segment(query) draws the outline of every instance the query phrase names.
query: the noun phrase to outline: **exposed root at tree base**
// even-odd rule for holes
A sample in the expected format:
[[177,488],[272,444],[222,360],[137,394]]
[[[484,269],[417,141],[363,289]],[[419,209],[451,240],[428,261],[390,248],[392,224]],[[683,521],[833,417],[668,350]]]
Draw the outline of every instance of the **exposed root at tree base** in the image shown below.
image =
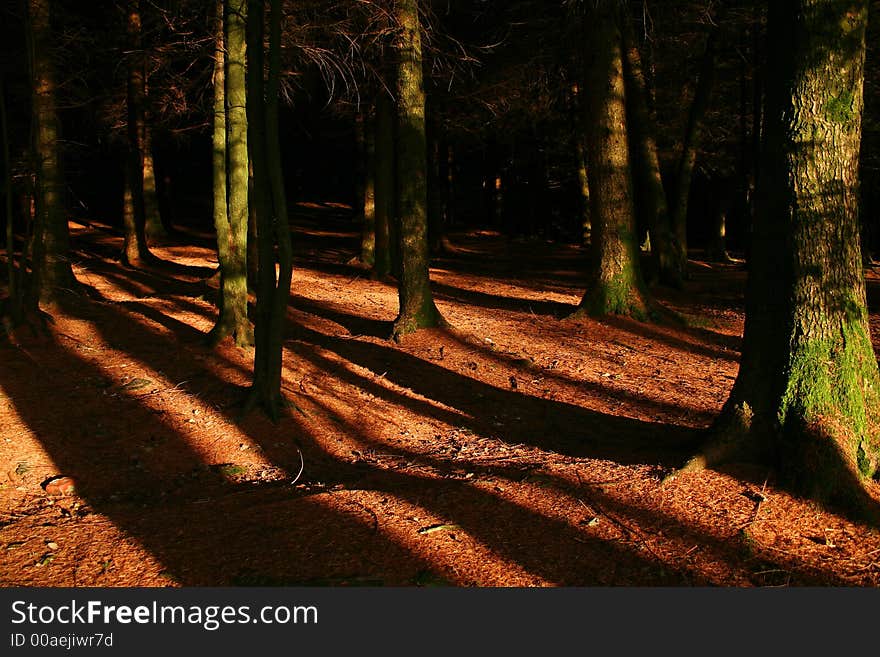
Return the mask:
[[405,336],[424,329],[448,329],[452,327],[436,309],[430,318],[424,319],[416,317],[411,317],[399,316],[394,322],[390,339],[397,343]]

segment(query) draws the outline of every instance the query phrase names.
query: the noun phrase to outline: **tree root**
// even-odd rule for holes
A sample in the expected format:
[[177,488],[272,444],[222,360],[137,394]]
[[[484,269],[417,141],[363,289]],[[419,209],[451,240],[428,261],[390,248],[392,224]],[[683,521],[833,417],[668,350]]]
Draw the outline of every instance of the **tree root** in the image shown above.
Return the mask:
[[451,326],[435,307],[429,314],[429,317],[425,318],[400,315],[394,322],[390,339],[399,343],[404,336],[418,331],[424,329],[449,329]]
[[738,460],[753,460],[762,456],[766,458],[766,446],[759,443],[758,432],[755,428],[751,409],[746,403],[726,407],[708,432],[707,439],[700,451],[690,457],[681,467],[664,477],[663,484],[687,473],[701,471]]

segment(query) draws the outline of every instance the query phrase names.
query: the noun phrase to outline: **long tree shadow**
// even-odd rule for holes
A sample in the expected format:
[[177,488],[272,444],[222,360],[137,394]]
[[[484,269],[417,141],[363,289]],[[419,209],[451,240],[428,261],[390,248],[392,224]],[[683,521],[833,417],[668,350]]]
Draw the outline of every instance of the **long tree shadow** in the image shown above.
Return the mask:
[[[60,468],[83,477],[83,495],[127,534],[137,539],[183,583],[198,584],[243,581],[301,582],[368,569],[379,550],[396,556],[402,572],[416,568],[437,568],[437,564],[377,532],[370,523],[324,506],[333,498],[321,495],[322,504],[290,496],[290,490],[272,486],[239,492],[210,471],[193,491],[187,478],[175,488],[177,473],[187,475],[203,461],[175,431],[160,423],[155,440],[166,447],[138,465],[130,459],[137,446],[124,441],[126,422],[144,424],[156,418],[137,400],[119,397],[117,409],[107,415],[115,434],[97,436],[95,442],[65,439],[65,426],[86,426],[92,416],[84,409],[80,418],[67,412],[72,401],[59,393],[58,381],[43,382],[31,389],[17,376],[12,396],[26,422],[35,427],[46,415],[54,418],[51,426],[41,423],[41,441]],[[624,581],[660,584],[689,583],[687,573],[659,569],[658,562],[637,545],[590,538],[572,527],[570,523],[515,504],[462,482],[383,471],[344,462],[325,450],[326,430],[289,419],[286,429],[298,436],[318,476],[400,496],[460,525],[493,551],[549,581],[572,584],[604,584]],[[105,306],[92,318],[99,330],[139,360],[174,377],[201,364],[187,351],[178,351],[173,359],[167,358],[172,339],[134,320],[119,307]],[[297,450],[288,442],[278,440],[278,429],[251,421],[241,425],[273,462],[288,468],[296,464]],[[100,377],[102,370],[68,353],[61,353],[60,371]],[[184,505],[187,520],[184,526],[168,523],[169,507],[151,511],[151,504],[164,498],[172,505]],[[134,468],[138,476],[131,481],[123,477],[124,498],[135,491],[126,504],[107,498],[119,487],[119,475]],[[289,552],[308,555],[308,563],[291,563]],[[512,401],[505,395],[488,401],[487,406]],[[196,504],[206,497],[211,501],[209,508]],[[388,357],[370,351],[369,358]],[[47,408],[44,399],[58,399]],[[609,572],[607,563],[620,564]],[[248,496],[242,505],[236,495]]]
[[[336,353],[344,360],[367,369],[393,383],[426,398],[456,409],[467,417],[474,418],[467,424],[475,431],[492,435],[502,434],[510,443],[526,444],[564,454],[609,459],[627,463],[651,461],[671,463],[693,445],[697,436],[695,430],[607,415],[569,404],[502,389],[454,372],[392,348],[362,341],[334,337],[303,327],[293,330],[297,339]],[[315,353],[298,350],[301,356],[323,361],[322,367],[332,368],[334,376],[348,377],[344,366],[335,366]]]
[[[79,492],[96,511],[106,514],[121,531],[140,542],[179,582],[192,585],[270,580],[287,583],[339,578],[365,567],[378,555],[395,555],[402,571],[437,567],[362,521],[353,521],[345,514],[277,485],[240,490],[204,464],[203,457],[141,401],[119,393],[103,405],[99,429],[95,430],[94,390],[58,383],[67,380],[97,380],[104,374],[101,369],[63,349],[52,347],[56,376],[29,386],[22,372],[4,383],[25,423],[40,427],[40,441],[60,470],[76,477]],[[613,562],[653,583],[682,583],[630,548],[583,537],[568,524],[452,481],[381,472],[365,474],[372,480],[371,489],[397,495],[468,525],[470,531],[504,557],[524,560],[523,567],[549,580],[582,583],[613,583],[597,567],[575,569],[576,560],[546,562],[541,555],[559,542],[595,552],[596,559],[585,563]],[[109,318],[91,317],[113,342],[130,341],[132,357],[147,361],[159,354],[161,338],[135,321],[124,324],[111,316],[117,308],[107,307]],[[364,469],[351,466],[324,452],[319,436],[295,422],[291,428],[308,445],[309,462],[320,467],[315,474],[335,481],[366,482]],[[292,445],[278,442],[276,430],[255,431],[253,425],[247,430],[273,462],[296,462]],[[132,426],[152,426],[148,451],[128,438]],[[307,556],[307,564],[289,558],[290,551]],[[180,365],[162,363],[153,365],[172,371]],[[31,366],[22,360],[18,370]]]
[[[309,463],[316,470],[313,474],[359,488],[385,492],[408,500],[458,524],[487,543],[497,552],[547,579],[561,583],[612,583],[617,579],[630,582],[635,577],[644,583],[663,584],[690,583],[690,577],[667,566],[664,572],[637,541],[617,545],[606,541],[586,538],[568,523],[516,505],[484,491],[475,490],[461,482],[390,472],[377,468],[353,466],[326,453],[322,443],[327,430],[317,431],[297,424],[301,444],[306,448]],[[250,432],[275,462],[291,463],[292,457],[289,446],[279,445],[265,433]],[[346,426],[346,433],[369,445],[371,440],[352,426]],[[560,545],[567,546],[556,560],[547,558]],[[584,566],[581,550],[586,550],[594,556]],[[407,398],[399,398],[396,403],[406,406]],[[617,565],[608,569],[606,559]],[[578,549],[572,554],[570,548],[575,545]]]
[[[54,343],[42,353],[52,364],[52,376],[33,376],[33,363],[16,352],[9,352],[2,384],[23,421],[38,431],[39,441],[61,473],[75,477],[78,494],[94,512],[105,514],[123,534],[136,540],[163,565],[169,580],[188,585],[210,585],[254,582],[247,579],[252,572],[270,573],[281,582],[306,582],[323,578],[344,580],[353,573],[369,573],[369,560],[386,552],[401,563],[401,572],[428,568],[430,564],[373,529],[368,521],[318,501],[316,496],[287,487],[267,486],[252,490],[231,483],[164,420],[161,414],[117,388],[105,388],[106,371]],[[148,436],[131,428],[149,426]],[[14,582],[14,573],[6,572],[2,578]]]
[[430,284],[436,298],[440,299],[478,307],[508,311],[529,313],[561,319],[572,313],[572,305],[551,301],[533,300],[499,295],[473,290],[468,290],[435,281]]
[[[467,349],[476,349],[486,358],[490,359],[514,373],[530,378],[536,376],[554,380],[577,389],[585,396],[598,396],[631,407],[637,407],[647,411],[679,414],[689,411],[687,407],[667,404],[646,396],[591,382],[577,379],[552,371],[526,366],[520,358],[509,357],[475,341],[466,340],[457,332],[442,332],[442,338],[457,343]],[[304,302],[297,299],[297,307],[302,311],[330,321],[348,330],[352,337],[367,337],[387,338],[389,322],[370,319],[344,312],[340,309],[331,307],[326,302],[322,303],[309,300]],[[322,346],[328,347],[327,340],[335,340],[336,345],[351,339],[335,337],[328,334],[316,332],[311,337],[324,342]],[[396,355],[384,360],[373,359],[373,365],[385,362],[385,369],[395,370],[392,360]],[[433,367],[438,367],[421,359],[410,357],[412,366],[416,368],[418,362]],[[708,422],[711,418],[691,409],[690,413],[699,415],[699,419]],[[400,350],[390,349],[389,354],[400,354]],[[372,345],[377,349],[384,349],[380,346]],[[294,332],[290,336],[294,337],[298,334]],[[363,345],[371,343],[357,342]]]
[[[552,545],[547,544],[545,531],[550,529],[547,517],[540,516],[536,524],[523,530],[523,537],[530,540],[505,546],[504,553],[535,572],[541,572],[563,585],[576,585],[584,581],[613,583],[620,578],[627,582],[635,574],[643,585],[673,584],[702,585],[713,582],[691,575],[686,567],[664,563],[650,545],[650,539],[661,535],[664,541],[672,539],[699,548],[711,558],[727,561],[734,570],[742,569],[742,576],[759,586],[766,585],[780,574],[796,577],[796,585],[835,585],[840,581],[816,568],[803,566],[794,559],[785,560],[762,549],[737,529],[729,528],[713,535],[669,513],[624,502],[604,488],[611,482],[592,482],[579,479],[577,485],[561,477],[542,474],[539,478],[540,486],[552,489],[568,498],[556,502],[569,505],[567,516]],[[488,483],[500,480],[514,485],[529,479],[535,466],[525,467],[518,463],[504,465],[495,460],[490,466],[479,460],[438,458],[426,453],[394,447],[364,432],[359,424],[335,418],[349,436],[355,436],[365,452],[393,452],[392,459],[403,459],[405,463],[417,463],[423,472],[417,476],[395,472],[395,466],[373,467],[358,463],[354,468],[362,473],[350,485],[375,488],[408,498],[423,506],[428,495],[432,510],[474,533],[484,534],[487,523],[479,497],[470,487],[451,484],[448,479],[461,483],[462,472],[467,471],[472,483],[484,480]],[[611,549],[606,540],[597,544],[575,528],[596,520],[574,521],[582,513],[600,515],[620,530],[620,545]],[[584,565],[578,549],[572,550],[569,541],[587,545],[591,558],[616,554],[617,561],[609,565],[600,559]],[[645,580],[644,563],[631,558],[637,554],[666,572],[654,573]],[[496,500],[502,490],[498,485],[481,488],[481,494]],[[748,517],[755,509],[744,495],[738,511]],[[313,400],[328,415],[333,415],[331,408]],[[506,522],[506,517],[492,517],[492,524]],[[545,547],[538,553],[534,549],[538,544]],[[413,490],[413,480],[419,483]]]

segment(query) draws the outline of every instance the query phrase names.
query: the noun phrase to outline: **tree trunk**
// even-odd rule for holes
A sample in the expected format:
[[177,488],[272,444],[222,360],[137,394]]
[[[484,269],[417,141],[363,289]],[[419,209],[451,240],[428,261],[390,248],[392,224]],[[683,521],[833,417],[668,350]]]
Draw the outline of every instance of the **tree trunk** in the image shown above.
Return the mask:
[[[247,315],[248,301],[247,274],[248,180],[248,126],[245,72],[247,47],[245,37],[247,9],[247,0],[227,0],[225,8],[225,71],[218,76],[217,71],[223,63],[222,45],[218,43],[215,66],[214,179],[215,217],[221,278],[218,320],[208,337],[213,345],[231,334],[237,347],[246,347],[253,344],[253,330]],[[222,190],[217,187],[221,157],[225,157],[225,184]],[[226,195],[226,213],[222,212],[223,201],[219,197],[224,191]],[[217,134],[221,129],[221,111],[225,116],[222,134]],[[223,81],[222,101],[217,95]],[[218,146],[221,139],[226,140],[222,147]]]
[[249,207],[248,216],[247,241],[247,279],[249,291],[255,291],[258,285],[259,259],[257,203],[255,199],[255,189],[253,171],[253,163],[249,159],[248,172],[248,203]]
[[374,112],[368,111],[362,114],[362,126],[364,146],[363,151],[363,185],[359,192],[362,196],[362,210],[363,220],[361,246],[360,261],[365,265],[372,268],[375,264],[376,252],[376,219],[375,196],[375,149]]
[[3,184],[4,188],[4,205],[6,224],[5,240],[6,238],[9,317],[13,325],[18,324],[21,319],[21,303],[20,292],[17,282],[18,278],[15,263],[15,256],[13,207],[12,168],[9,146],[9,136],[6,106],[5,82],[0,76],[0,140],[2,140],[2,149],[4,172]]
[[373,269],[374,277],[381,280],[391,276],[394,248],[391,233],[391,226],[394,221],[395,211],[395,165],[393,117],[392,101],[384,91],[380,89],[376,104],[375,124],[374,128],[375,134],[375,261]]
[[818,499],[846,504],[858,512],[870,513],[861,483],[878,472],[878,423],[880,376],[870,340],[858,230],[858,171],[868,0],[788,0],[770,4],[766,106],[761,179],[749,282],[743,356],[739,375],[707,449],[685,467],[696,468],[741,455],[759,453],[777,459],[784,478],[795,488]]
[[162,219],[158,198],[154,161],[152,150],[152,130],[150,126],[149,119],[145,118],[143,134],[143,188],[145,219],[145,232],[148,238],[167,237],[168,231]]
[[634,209],[633,190],[626,127],[626,109],[619,10],[616,2],[602,1],[588,17],[590,27],[589,52],[585,53],[589,94],[586,125],[588,168],[593,233],[592,264],[587,289],[576,314],[604,315],[609,314],[626,315],[641,319],[649,318],[650,304],[640,271]]
[[697,155],[700,125],[708,109],[714,83],[715,55],[715,43],[718,29],[716,26],[708,36],[694,97],[690,110],[678,166],[672,208],[672,225],[675,232],[676,249],[679,260],[678,269],[683,276],[687,278],[687,225],[688,203],[691,187],[691,182]]
[[737,191],[735,183],[729,179],[714,181],[709,191],[715,195],[715,206],[710,222],[707,249],[707,258],[710,262],[723,263],[731,262],[727,249],[726,239],[727,217]]
[[422,80],[422,59],[420,26],[417,0],[399,0],[394,4],[399,31],[396,41],[398,64],[397,97],[398,111],[396,151],[398,172],[397,184],[399,240],[401,255],[401,274],[398,287],[400,303],[400,312],[394,324],[393,336],[397,338],[423,328],[441,326],[443,320],[433,301],[429,278],[429,254],[427,228],[426,144],[425,123],[425,98]]
[[574,136],[573,140],[575,147],[575,166],[577,167],[578,197],[582,243],[586,246],[591,243],[592,228],[589,184],[587,170],[587,156],[583,120],[583,111],[580,87],[576,83],[571,90],[570,102],[571,106],[571,120]]
[[36,206],[33,247],[33,279],[28,303],[34,308],[40,303],[52,305],[60,300],[62,292],[70,292],[78,288],[69,259],[69,230],[63,200],[64,183],[61,168],[59,148],[59,125],[55,102],[55,79],[51,51],[53,41],[51,32],[49,0],[28,0],[32,83],[34,150],[36,165]]
[[646,84],[639,49],[632,28],[629,15],[625,15],[623,20],[625,87],[627,106],[628,130],[633,160],[633,174],[636,197],[636,208],[652,238],[652,259],[657,278],[663,284],[678,288],[682,286],[685,274],[686,256],[682,256],[682,247],[672,229],[662,177],[655,138],[656,128],[648,108]]
[[142,50],[142,32],[140,6],[139,0],[128,0],[126,25],[129,51],[128,58],[127,100],[127,154],[126,183],[124,203],[124,241],[122,259],[124,264],[135,266],[147,263],[153,258],[147,246],[145,227],[146,218],[144,200],[144,160],[143,153],[145,122],[144,107],[145,71]]
[[282,364],[282,340],[287,314],[292,276],[292,251],[281,162],[279,135],[278,102],[280,71],[281,0],[271,0],[268,80],[263,84],[263,38],[264,0],[251,0],[248,39],[251,44],[248,81],[252,153],[254,161],[255,196],[258,202],[259,283],[257,293],[257,318],[253,384],[247,406],[260,405],[273,421],[277,421],[282,411],[284,400],[281,390]]

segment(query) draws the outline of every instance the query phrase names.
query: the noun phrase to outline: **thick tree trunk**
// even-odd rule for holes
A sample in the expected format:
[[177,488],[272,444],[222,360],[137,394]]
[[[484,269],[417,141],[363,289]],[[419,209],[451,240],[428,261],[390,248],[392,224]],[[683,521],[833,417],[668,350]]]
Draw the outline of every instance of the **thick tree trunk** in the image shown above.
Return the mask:
[[646,319],[650,313],[650,304],[640,271],[634,209],[633,191],[627,133],[626,108],[619,12],[616,2],[601,2],[588,17],[590,23],[589,51],[586,55],[588,86],[590,90],[586,119],[588,168],[593,233],[592,264],[587,289],[576,314],[606,315],[617,314]]
[[[215,222],[217,233],[221,278],[218,320],[209,336],[209,341],[215,345],[228,336],[232,336],[237,347],[246,347],[253,344],[253,330],[247,314],[248,302],[247,271],[248,183],[248,126],[245,72],[247,47],[245,38],[247,9],[247,0],[227,0],[224,13],[225,29],[225,70],[218,78],[217,71],[223,61],[223,53],[220,45],[215,51],[215,94],[217,94],[224,81],[222,101],[215,95],[214,173]],[[221,157],[225,157],[225,190],[217,187]],[[226,195],[226,210],[224,218],[222,211],[223,202],[219,197],[224,191]],[[223,133],[219,134],[221,123],[219,114],[224,113]],[[225,139],[222,152],[218,152],[220,139]]]
[[398,110],[396,151],[398,172],[397,184],[399,240],[401,255],[401,275],[399,281],[400,312],[395,322],[393,334],[396,338],[423,328],[441,326],[443,320],[433,301],[429,278],[429,254],[427,228],[427,212],[425,108],[425,97],[423,88],[421,39],[417,0],[399,0],[394,4],[399,31],[396,43],[398,62],[397,98]]
[[394,221],[395,211],[395,164],[393,116],[392,101],[385,92],[380,89],[376,104],[376,109],[374,130],[375,134],[375,192],[375,260],[373,268],[374,277],[381,280],[389,277],[393,271],[394,245],[391,234],[391,227]]
[[59,152],[59,125],[55,102],[55,78],[51,55],[52,41],[49,0],[28,0],[32,83],[34,151],[36,166],[36,205],[33,248],[33,278],[29,298],[30,305],[35,308],[38,303],[50,305],[59,301],[62,293],[78,289],[69,260],[69,231],[63,200],[64,185]]
[[663,284],[678,288],[682,286],[685,274],[686,256],[682,256],[682,247],[672,229],[661,172],[655,137],[656,129],[647,102],[647,91],[640,53],[632,28],[629,15],[625,15],[623,21],[625,86],[627,105],[628,133],[631,147],[634,184],[636,195],[636,209],[650,233],[652,240],[652,259],[657,278]]
[[770,4],[766,109],[761,180],[749,283],[743,357],[738,378],[716,427],[716,436],[704,453],[685,466],[695,468],[755,450],[777,458],[785,478],[799,490],[819,499],[840,502],[867,513],[861,481],[878,472],[878,423],[880,376],[869,335],[858,226],[858,169],[868,0],[788,0]]

